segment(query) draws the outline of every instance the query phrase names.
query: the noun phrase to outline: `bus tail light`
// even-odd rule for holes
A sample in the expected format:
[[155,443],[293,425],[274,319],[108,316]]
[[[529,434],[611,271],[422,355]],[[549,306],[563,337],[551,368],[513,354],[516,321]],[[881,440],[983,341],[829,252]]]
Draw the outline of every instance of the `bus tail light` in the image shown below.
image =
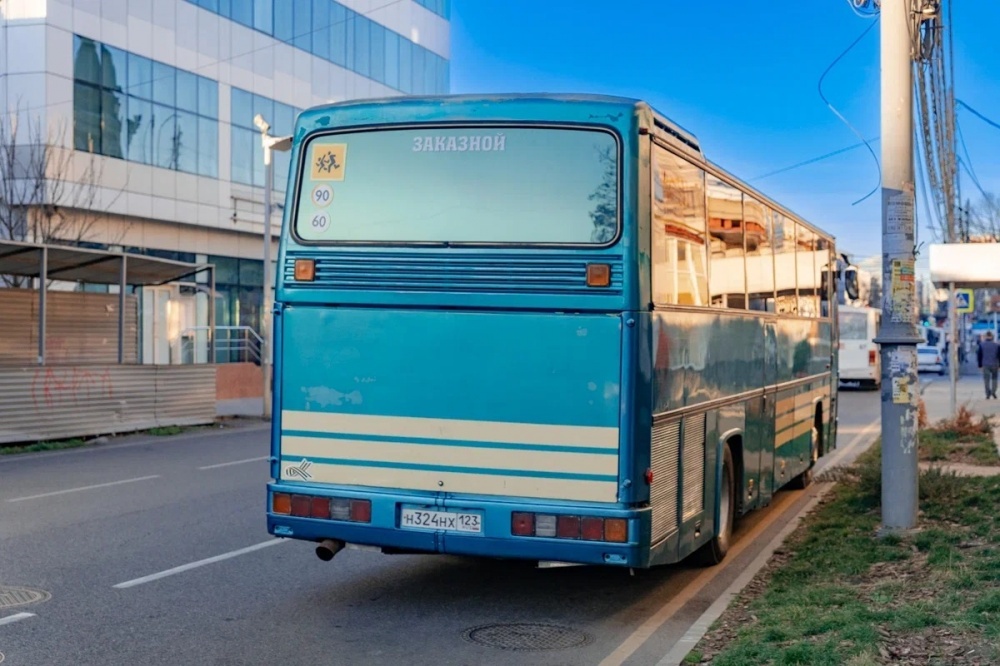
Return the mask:
[[553,515],[537,515],[535,522],[535,536],[548,537],[555,537],[557,533],[557,518]]
[[371,523],[371,502],[368,500],[351,500],[350,507],[350,520],[353,522],[358,522]]
[[627,542],[628,536],[627,521],[623,519],[605,519],[604,524],[605,532],[604,537],[606,541],[622,543]]
[[581,532],[581,521],[580,517],[574,516],[557,516],[557,523],[556,536],[560,538],[579,539]]
[[607,518],[592,516],[538,514],[527,512],[512,512],[511,517],[511,532],[512,536],[550,538],[623,543],[628,542],[628,520],[620,518]]
[[869,365],[873,366],[876,365],[877,353],[875,350],[869,350],[868,359]]
[[600,518],[588,517],[582,519],[582,528],[581,530],[583,540],[599,541],[604,539],[604,528],[605,521]]
[[317,496],[281,493],[273,493],[271,503],[271,510],[274,514],[316,519],[328,519],[352,522],[371,523],[371,500],[363,499],[333,498]]
[[512,534],[516,536],[533,536],[535,528],[534,514],[530,513],[516,512],[512,514]]
[[315,280],[315,261],[311,259],[296,259],[294,263],[294,279],[297,281],[310,282]]
[[291,515],[291,496],[283,493],[275,493],[272,497],[272,512],[276,514],[285,515]]

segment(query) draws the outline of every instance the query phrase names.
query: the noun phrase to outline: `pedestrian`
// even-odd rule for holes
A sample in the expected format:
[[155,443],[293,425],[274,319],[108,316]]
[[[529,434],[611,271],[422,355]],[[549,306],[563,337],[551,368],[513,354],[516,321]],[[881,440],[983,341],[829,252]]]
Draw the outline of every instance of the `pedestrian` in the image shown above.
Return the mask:
[[1000,347],[993,339],[993,335],[992,331],[987,331],[977,350],[977,362],[982,371],[984,380],[986,394],[986,398],[997,398],[996,390],[997,390],[998,369],[1000,369]]

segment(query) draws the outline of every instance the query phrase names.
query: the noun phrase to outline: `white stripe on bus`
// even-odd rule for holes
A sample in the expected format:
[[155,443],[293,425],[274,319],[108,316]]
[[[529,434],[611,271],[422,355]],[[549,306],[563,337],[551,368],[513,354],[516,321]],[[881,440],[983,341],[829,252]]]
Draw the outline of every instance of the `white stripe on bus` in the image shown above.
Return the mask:
[[565,425],[543,424],[389,416],[379,416],[286,410],[282,412],[282,429],[333,433],[475,441],[485,442],[575,446],[602,448],[617,448],[619,435],[618,427],[569,426]]

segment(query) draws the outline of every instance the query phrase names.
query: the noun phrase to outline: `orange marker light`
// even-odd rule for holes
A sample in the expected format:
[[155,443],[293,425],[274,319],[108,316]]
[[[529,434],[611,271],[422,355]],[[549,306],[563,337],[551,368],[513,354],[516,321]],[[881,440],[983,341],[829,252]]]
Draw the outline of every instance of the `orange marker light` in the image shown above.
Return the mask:
[[611,283],[611,270],[610,265],[604,264],[587,264],[586,281],[588,287],[608,287]]
[[287,494],[281,494],[275,493],[272,497],[272,511],[276,514],[289,515],[291,512],[291,497]]
[[628,539],[628,528],[626,519],[617,519],[607,518],[604,525],[605,531],[605,540],[609,542],[614,542],[625,543]]
[[296,259],[294,265],[294,279],[297,281],[314,281],[315,277],[315,261],[311,259]]

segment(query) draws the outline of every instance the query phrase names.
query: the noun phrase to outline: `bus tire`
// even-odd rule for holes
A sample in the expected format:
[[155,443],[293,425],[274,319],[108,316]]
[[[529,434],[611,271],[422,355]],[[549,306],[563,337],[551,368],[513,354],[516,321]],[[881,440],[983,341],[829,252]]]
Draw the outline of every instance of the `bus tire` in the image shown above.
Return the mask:
[[736,471],[731,450],[728,444],[723,447],[723,461],[719,499],[720,504],[719,509],[720,525],[716,525],[716,534],[706,543],[694,553],[693,561],[700,566],[713,566],[719,564],[725,557],[729,549],[735,520],[736,496]]
[[811,433],[810,458],[809,467],[804,471],[789,482],[789,487],[793,489],[804,489],[808,487],[812,484],[814,477],[814,469],[818,460],[820,447],[820,432],[818,426],[814,423]]

